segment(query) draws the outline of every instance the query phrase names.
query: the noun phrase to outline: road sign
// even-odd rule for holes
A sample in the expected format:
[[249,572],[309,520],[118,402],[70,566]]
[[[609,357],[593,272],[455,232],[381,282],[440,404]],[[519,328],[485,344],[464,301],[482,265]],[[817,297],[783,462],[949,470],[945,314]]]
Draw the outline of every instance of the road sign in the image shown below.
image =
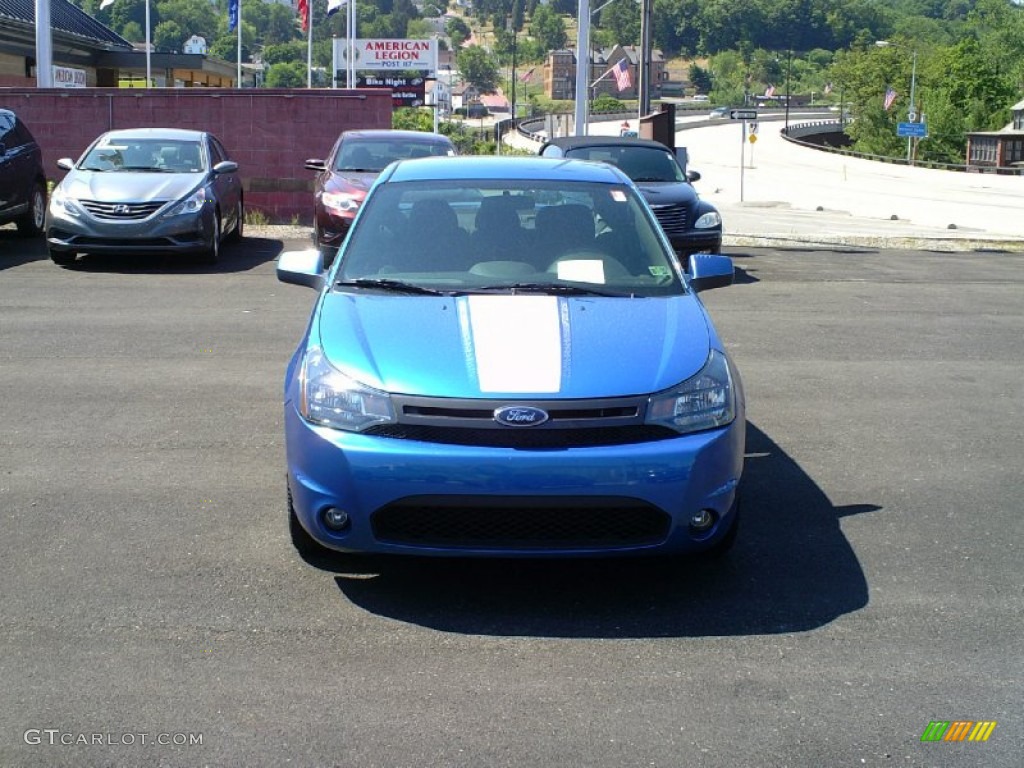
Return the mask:
[[757,120],[757,109],[729,109],[729,117],[733,120]]
[[748,132],[753,135],[758,132],[758,122],[751,122],[747,127]]
[[757,139],[757,135],[753,133],[751,133],[748,138],[748,141],[752,144],[756,143]]
[[910,137],[923,138],[927,136],[927,127],[925,123],[901,122],[897,124],[897,137]]

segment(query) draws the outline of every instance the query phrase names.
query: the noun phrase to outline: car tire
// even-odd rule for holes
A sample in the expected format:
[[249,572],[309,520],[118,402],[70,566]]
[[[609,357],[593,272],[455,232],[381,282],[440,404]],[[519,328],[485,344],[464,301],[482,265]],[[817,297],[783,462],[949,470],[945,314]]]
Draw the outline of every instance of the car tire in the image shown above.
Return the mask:
[[316,563],[331,559],[336,556],[335,551],[325,547],[315,540],[305,529],[300,522],[294,509],[293,501],[290,489],[288,489],[287,496],[290,538],[295,549],[304,561]]
[[219,212],[215,212],[213,219],[213,235],[210,243],[204,255],[206,263],[213,265],[219,261],[220,255],[222,235],[221,224],[221,220]]
[[76,260],[77,254],[72,251],[57,251],[50,248],[49,253],[51,261],[55,264],[62,267],[67,267],[73,265]]
[[46,215],[46,188],[43,181],[35,181],[30,198],[30,203],[28,211],[15,221],[19,234],[24,237],[36,237],[42,234]]
[[237,206],[236,215],[236,224],[228,238],[232,242],[238,242],[242,240],[244,236],[244,205],[242,199],[240,198]]

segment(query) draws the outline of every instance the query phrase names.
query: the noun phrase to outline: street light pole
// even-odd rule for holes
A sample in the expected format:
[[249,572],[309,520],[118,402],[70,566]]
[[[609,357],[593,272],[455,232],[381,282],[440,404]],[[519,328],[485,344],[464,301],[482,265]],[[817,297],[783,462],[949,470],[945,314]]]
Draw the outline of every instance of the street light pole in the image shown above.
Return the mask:
[[638,80],[638,110],[640,119],[650,113],[651,42],[651,21],[653,0],[641,0],[641,45]]
[[[910,97],[910,101],[908,109],[908,122],[912,123],[916,122],[917,114],[915,107],[916,73],[916,68],[917,52],[915,48],[912,54],[912,73]],[[913,156],[912,149],[914,138],[908,135],[907,144],[907,165],[913,165]]]
[[791,90],[790,86],[791,76],[792,50],[788,50],[787,55],[786,95],[785,114],[784,125],[785,123],[784,134],[788,136],[789,117],[791,94]]

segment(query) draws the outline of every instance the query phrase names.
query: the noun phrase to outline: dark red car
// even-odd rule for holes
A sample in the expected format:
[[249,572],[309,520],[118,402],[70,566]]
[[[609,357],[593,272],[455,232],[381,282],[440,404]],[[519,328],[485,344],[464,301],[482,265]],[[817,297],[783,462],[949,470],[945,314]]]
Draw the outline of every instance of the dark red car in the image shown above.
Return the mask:
[[305,168],[318,172],[314,187],[314,245],[323,252],[325,265],[331,263],[370,187],[384,168],[393,161],[430,156],[452,156],[458,153],[451,140],[444,135],[426,132],[382,129],[344,131],[339,137],[326,160],[310,159],[305,162]]

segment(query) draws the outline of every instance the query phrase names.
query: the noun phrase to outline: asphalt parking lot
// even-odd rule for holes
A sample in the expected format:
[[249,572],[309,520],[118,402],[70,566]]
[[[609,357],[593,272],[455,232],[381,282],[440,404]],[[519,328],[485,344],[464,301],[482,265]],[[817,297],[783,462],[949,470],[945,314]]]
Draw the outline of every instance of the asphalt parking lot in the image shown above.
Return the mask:
[[[183,260],[93,258],[67,270],[50,264],[43,247],[0,228],[0,516],[0,766],[610,766],[1019,766],[1024,745],[1021,551],[1024,437],[1024,253],[733,248],[739,283],[707,294],[706,302],[745,379],[749,421],[742,532],[726,562],[495,562],[346,560],[325,568],[304,562],[291,549],[285,521],[280,391],[285,364],[302,331],[314,293],[275,281],[274,258],[308,241],[251,234],[214,268]],[[996,721],[988,742],[921,742],[931,721]]]

